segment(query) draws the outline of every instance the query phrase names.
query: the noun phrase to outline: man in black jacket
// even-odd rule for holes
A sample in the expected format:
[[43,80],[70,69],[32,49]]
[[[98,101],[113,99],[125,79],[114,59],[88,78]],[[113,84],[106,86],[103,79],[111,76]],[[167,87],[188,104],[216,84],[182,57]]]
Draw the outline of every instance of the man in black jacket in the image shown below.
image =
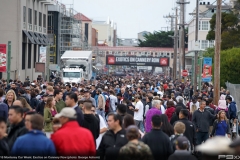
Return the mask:
[[75,110],[77,114],[77,121],[80,126],[82,126],[84,119],[83,113],[82,112],[80,108],[80,106],[79,108],[77,101],[78,103],[78,98],[76,93],[69,93],[66,95],[66,99],[65,102],[67,107],[71,107],[71,108],[75,109]]
[[104,135],[101,142],[99,147],[97,151],[97,155],[99,155],[101,160],[117,160],[120,149],[122,147],[128,143],[128,141],[126,137],[126,131],[121,127],[122,125],[122,119],[121,115],[112,113],[109,113],[108,116],[108,125],[109,129]]
[[206,101],[202,100],[200,103],[200,108],[193,113],[193,117],[192,119],[194,126],[195,124],[197,135],[197,145],[200,145],[201,143],[206,141],[209,137],[209,132],[210,122],[213,122],[211,121],[217,117],[209,112],[210,111],[205,110],[206,105]]
[[173,149],[172,144],[168,136],[160,129],[162,124],[161,119],[159,115],[154,115],[152,118],[152,130],[142,138],[142,141],[149,146],[151,150],[155,160],[161,159],[162,160],[167,160],[169,156],[173,153]]
[[99,123],[100,123],[98,119],[94,116],[91,110],[92,106],[92,102],[90,101],[85,101],[83,104],[84,120],[82,126],[83,127],[90,130],[95,140],[99,137],[100,127]]
[[193,150],[193,146],[196,146],[196,136],[195,129],[196,131],[194,124],[190,121],[187,119],[189,115],[189,111],[186,109],[181,109],[180,113],[179,114],[179,121],[177,122],[181,122],[185,124],[185,131],[183,135],[187,137],[190,142],[191,148],[191,150]]
[[11,125],[9,129],[8,130],[8,141],[9,149],[11,150],[17,138],[27,133],[28,131],[25,127],[24,121],[23,118],[23,108],[22,108],[19,106],[11,106],[9,110],[9,121]]
[[43,99],[38,105],[36,108],[36,111],[37,113],[42,115],[43,117],[44,115],[44,109],[47,99],[47,94],[44,94],[42,97]]

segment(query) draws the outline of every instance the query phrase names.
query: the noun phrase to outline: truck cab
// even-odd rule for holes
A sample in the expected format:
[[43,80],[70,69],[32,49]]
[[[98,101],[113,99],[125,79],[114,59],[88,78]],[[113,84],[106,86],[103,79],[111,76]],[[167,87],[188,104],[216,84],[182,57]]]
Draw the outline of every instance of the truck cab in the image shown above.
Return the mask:
[[76,82],[74,83],[79,83],[81,82],[83,77],[84,77],[84,72],[82,68],[74,67],[75,68],[71,67],[72,68],[68,67],[66,67],[62,69],[62,82],[63,80],[64,84],[69,83]]

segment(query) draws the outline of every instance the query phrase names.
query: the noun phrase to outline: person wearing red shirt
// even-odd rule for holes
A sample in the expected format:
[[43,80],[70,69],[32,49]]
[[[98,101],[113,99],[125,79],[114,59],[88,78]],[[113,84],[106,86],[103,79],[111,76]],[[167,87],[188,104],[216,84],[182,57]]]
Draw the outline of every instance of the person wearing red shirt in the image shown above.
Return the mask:
[[165,114],[167,115],[168,119],[169,123],[171,119],[173,114],[175,111],[175,107],[174,102],[169,100],[167,103],[167,108]]
[[53,142],[55,146],[57,153],[58,156],[95,156],[96,154],[96,148],[94,139],[92,134],[89,130],[79,126],[78,122],[76,120],[76,112],[73,108],[68,107],[64,108],[63,108],[59,114],[56,114],[54,118],[58,118],[60,122],[63,126],[57,130],[53,135],[52,133],[51,139]]

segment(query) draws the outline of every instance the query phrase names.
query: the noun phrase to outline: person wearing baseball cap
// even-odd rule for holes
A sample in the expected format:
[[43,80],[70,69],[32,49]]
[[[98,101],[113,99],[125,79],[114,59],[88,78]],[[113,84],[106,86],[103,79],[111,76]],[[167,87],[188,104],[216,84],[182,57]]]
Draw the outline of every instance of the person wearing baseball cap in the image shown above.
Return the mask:
[[89,130],[79,126],[78,122],[76,121],[77,117],[76,112],[73,108],[67,107],[62,109],[60,113],[56,114],[54,118],[58,118],[60,123],[61,123],[62,127],[58,129],[55,133],[52,134],[51,139],[53,142],[56,148],[57,154],[60,156],[82,156],[86,155],[91,156],[95,156],[96,154],[96,149],[95,142],[93,138],[92,134]]
[[189,140],[184,136],[179,136],[175,141],[176,150],[175,151],[168,159],[169,160],[180,160],[185,159],[192,160],[196,160],[198,159],[194,156],[190,154],[192,153],[187,150],[190,146]]

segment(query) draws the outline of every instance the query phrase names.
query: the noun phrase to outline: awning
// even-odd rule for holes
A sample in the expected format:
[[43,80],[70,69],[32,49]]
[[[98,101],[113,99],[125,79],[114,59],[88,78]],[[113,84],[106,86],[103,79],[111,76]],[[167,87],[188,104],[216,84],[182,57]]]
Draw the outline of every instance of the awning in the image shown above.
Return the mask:
[[33,32],[29,31],[30,34],[34,39],[37,44],[42,44],[40,42]]
[[47,43],[48,44],[50,44],[50,42],[47,36],[43,34],[44,35],[42,35]]
[[41,43],[42,45],[46,45],[46,44],[41,35],[42,34],[36,33],[35,34],[37,35],[38,39]]
[[23,31],[28,38],[32,44],[36,44],[36,42],[35,42],[33,37],[25,30],[23,30]]

